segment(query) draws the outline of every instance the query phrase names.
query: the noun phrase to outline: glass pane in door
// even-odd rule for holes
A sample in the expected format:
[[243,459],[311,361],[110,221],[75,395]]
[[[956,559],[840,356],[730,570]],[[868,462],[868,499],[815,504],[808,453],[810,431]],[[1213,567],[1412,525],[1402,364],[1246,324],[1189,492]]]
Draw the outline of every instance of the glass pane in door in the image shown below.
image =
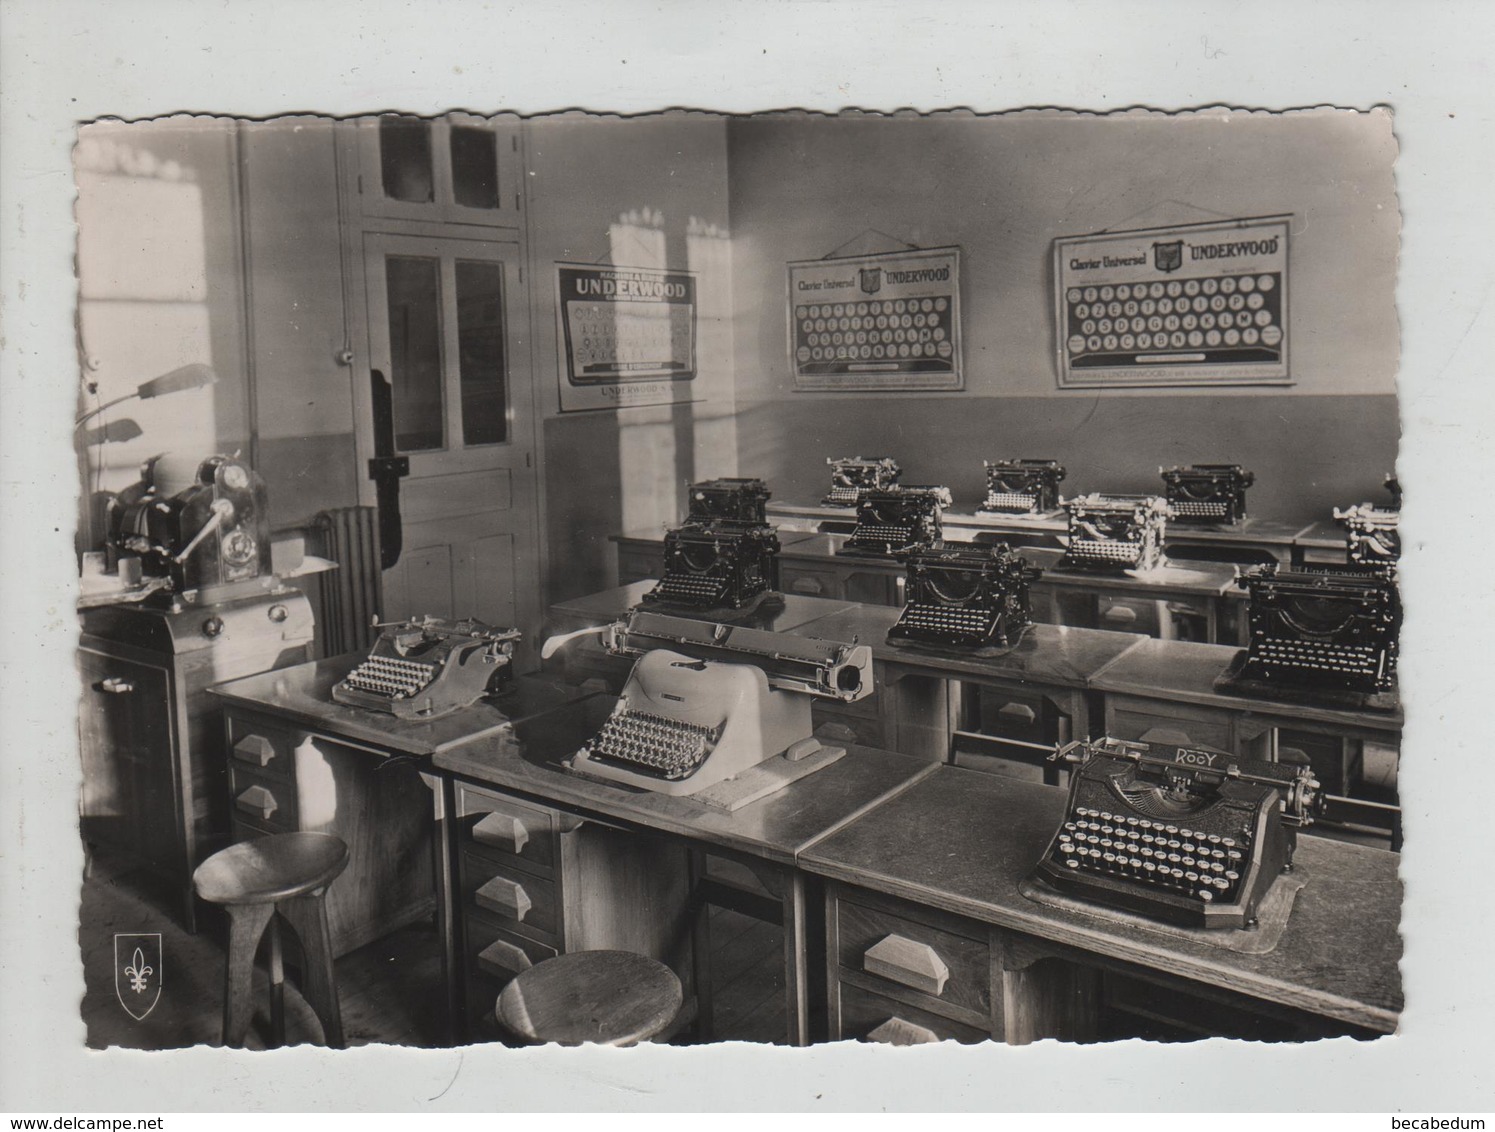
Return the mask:
[[443,448],[445,444],[443,406],[439,259],[423,257],[387,256],[385,260],[393,406],[397,449],[408,452]]
[[505,379],[502,274],[503,264],[483,261],[458,260],[455,265],[461,412],[464,445],[499,443],[507,439],[507,393]]
[[432,159],[431,124],[419,118],[390,116],[379,119],[380,160],[384,195],[389,199],[417,203],[428,203],[434,201],[434,185]]
[[475,208],[494,209],[499,207],[497,180],[497,138],[491,129],[468,126],[453,126],[450,131],[450,151],[454,198],[458,205]]

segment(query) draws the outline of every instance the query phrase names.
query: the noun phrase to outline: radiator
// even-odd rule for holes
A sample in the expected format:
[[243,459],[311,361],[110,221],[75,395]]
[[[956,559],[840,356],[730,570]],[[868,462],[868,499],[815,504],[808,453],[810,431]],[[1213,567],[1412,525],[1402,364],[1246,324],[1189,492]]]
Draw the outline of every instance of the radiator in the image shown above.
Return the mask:
[[314,519],[313,526],[321,535],[323,556],[339,563],[339,568],[323,576],[317,622],[322,631],[325,654],[329,656],[369,649],[376,635],[371,623],[382,609],[381,558],[377,508],[355,506],[320,512]]

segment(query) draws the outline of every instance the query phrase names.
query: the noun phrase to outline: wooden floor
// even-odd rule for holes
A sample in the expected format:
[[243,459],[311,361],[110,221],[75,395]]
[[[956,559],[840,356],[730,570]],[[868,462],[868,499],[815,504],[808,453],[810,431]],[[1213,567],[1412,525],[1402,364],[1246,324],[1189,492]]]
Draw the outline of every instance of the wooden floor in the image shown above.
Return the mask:
[[[168,1049],[220,1042],[223,967],[222,924],[205,918],[196,936],[185,933],[172,913],[169,893],[145,873],[126,868],[100,851],[82,890],[79,942],[86,984],[81,1009],[90,1048]],[[350,1046],[378,1043],[432,1047],[442,1041],[440,947],[434,926],[424,923],[405,928],[336,961],[336,974],[346,1040]],[[782,929],[717,908],[711,921],[715,1040],[784,1041]],[[156,933],[162,934],[161,995],[155,1007],[139,1022],[123,1009],[114,988],[114,933]],[[285,997],[288,1044],[321,1040],[320,1024],[289,981]],[[262,968],[257,974],[256,1015],[245,1048],[265,1048],[268,1025],[268,978]]]

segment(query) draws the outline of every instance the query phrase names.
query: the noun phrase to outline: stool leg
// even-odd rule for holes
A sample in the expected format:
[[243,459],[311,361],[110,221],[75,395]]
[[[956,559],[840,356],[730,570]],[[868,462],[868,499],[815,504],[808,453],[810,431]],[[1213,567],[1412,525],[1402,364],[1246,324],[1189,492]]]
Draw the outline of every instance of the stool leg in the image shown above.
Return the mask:
[[269,957],[271,1048],[282,1048],[285,1044],[284,975],[280,918],[272,915],[268,927],[270,944]]
[[345,1042],[336,987],[324,888],[283,902],[279,907],[280,912],[293,928],[301,942],[305,958],[304,995],[322,1022],[326,1043],[333,1048],[344,1048]]
[[274,905],[226,905],[230,921],[229,943],[225,972],[225,999],[223,1029],[223,1045],[230,1047],[240,1047],[250,1024],[253,1010],[252,997],[255,954],[264,931],[274,913]]

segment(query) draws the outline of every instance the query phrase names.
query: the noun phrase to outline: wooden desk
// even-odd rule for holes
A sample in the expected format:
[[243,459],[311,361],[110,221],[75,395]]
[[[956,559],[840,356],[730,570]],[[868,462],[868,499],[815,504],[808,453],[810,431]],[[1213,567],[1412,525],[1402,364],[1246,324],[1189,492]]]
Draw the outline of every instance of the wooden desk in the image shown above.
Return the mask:
[[[1403,1001],[1399,974],[1401,889],[1395,855],[1309,837],[1300,841],[1296,864],[1308,884],[1298,894],[1283,937],[1271,953],[1250,956],[1095,914],[1057,909],[1028,900],[1018,890],[1063,817],[1065,793],[1058,789],[944,767],[800,855],[800,867],[827,879],[827,956],[832,1039],[860,1037],[894,1017],[941,1037],[971,1040],[989,1036],[1017,1043],[1050,1036],[1087,1037],[1095,1032],[1099,1001],[1107,993],[1134,999],[1126,990],[1140,982],[1237,1011],[1241,1036],[1318,1036],[1329,1033],[1393,1033]],[[933,995],[863,969],[864,947],[892,933],[933,947],[951,972],[943,991]]]
[[1219,692],[1213,684],[1238,652],[1233,647],[1185,642],[1145,641],[1099,673],[1092,684],[1105,698],[1105,733],[1117,738],[1145,740],[1151,734],[1168,741],[1217,747],[1273,761],[1289,750],[1307,757],[1331,800],[1323,825],[1350,834],[1378,838],[1396,848],[1400,842],[1400,816],[1396,795],[1396,764],[1403,718],[1402,712],[1347,709]]
[[1343,565],[1348,561],[1348,541],[1346,529],[1334,520],[1319,520],[1305,527],[1293,540],[1293,564],[1316,563]]
[[1056,775],[1042,761],[1056,743],[1091,734],[1088,691],[1098,673],[1145,639],[1138,635],[1035,624],[1016,646],[992,658],[925,652],[887,642],[887,633],[899,617],[899,610],[865,604],[833,613],[792,630],[793,634],[866,644],[874,651],[882,741],[892,749],[943,762],[1021,774]]
[[[611,696],[598,696],[569,712],[590,717],[575,730],[523,736],[518,744],[497,735],[440,752],[433,758],[436,768],[455,778],[457,792],[474,785],[499,799],[535,804],[574,818],[669,837],[699,853],[723,856],[747,866],[778,903],[777,917],[784,930],[786,997],[790,1042],[805,1045],[810,1039],[810,925],[818,922],[817,910],[808,903],[805,876],[795,865],[806,849],[936,769],[928,762],[884,751],[852,747],[844,758],[762,800],[730,814],[708,808],[688,798],[675,798],[582,778],[560,769],[557,760],[575,749],[578,732],[590,733],[612,707]],[[703,916],[698,918],[694,964],[699,971],[707,954]],[[702,1017],[709,1024],[709,979],[702,978],[696,989]],[[701,882],[703,870],[697,867],[693,880]]]

